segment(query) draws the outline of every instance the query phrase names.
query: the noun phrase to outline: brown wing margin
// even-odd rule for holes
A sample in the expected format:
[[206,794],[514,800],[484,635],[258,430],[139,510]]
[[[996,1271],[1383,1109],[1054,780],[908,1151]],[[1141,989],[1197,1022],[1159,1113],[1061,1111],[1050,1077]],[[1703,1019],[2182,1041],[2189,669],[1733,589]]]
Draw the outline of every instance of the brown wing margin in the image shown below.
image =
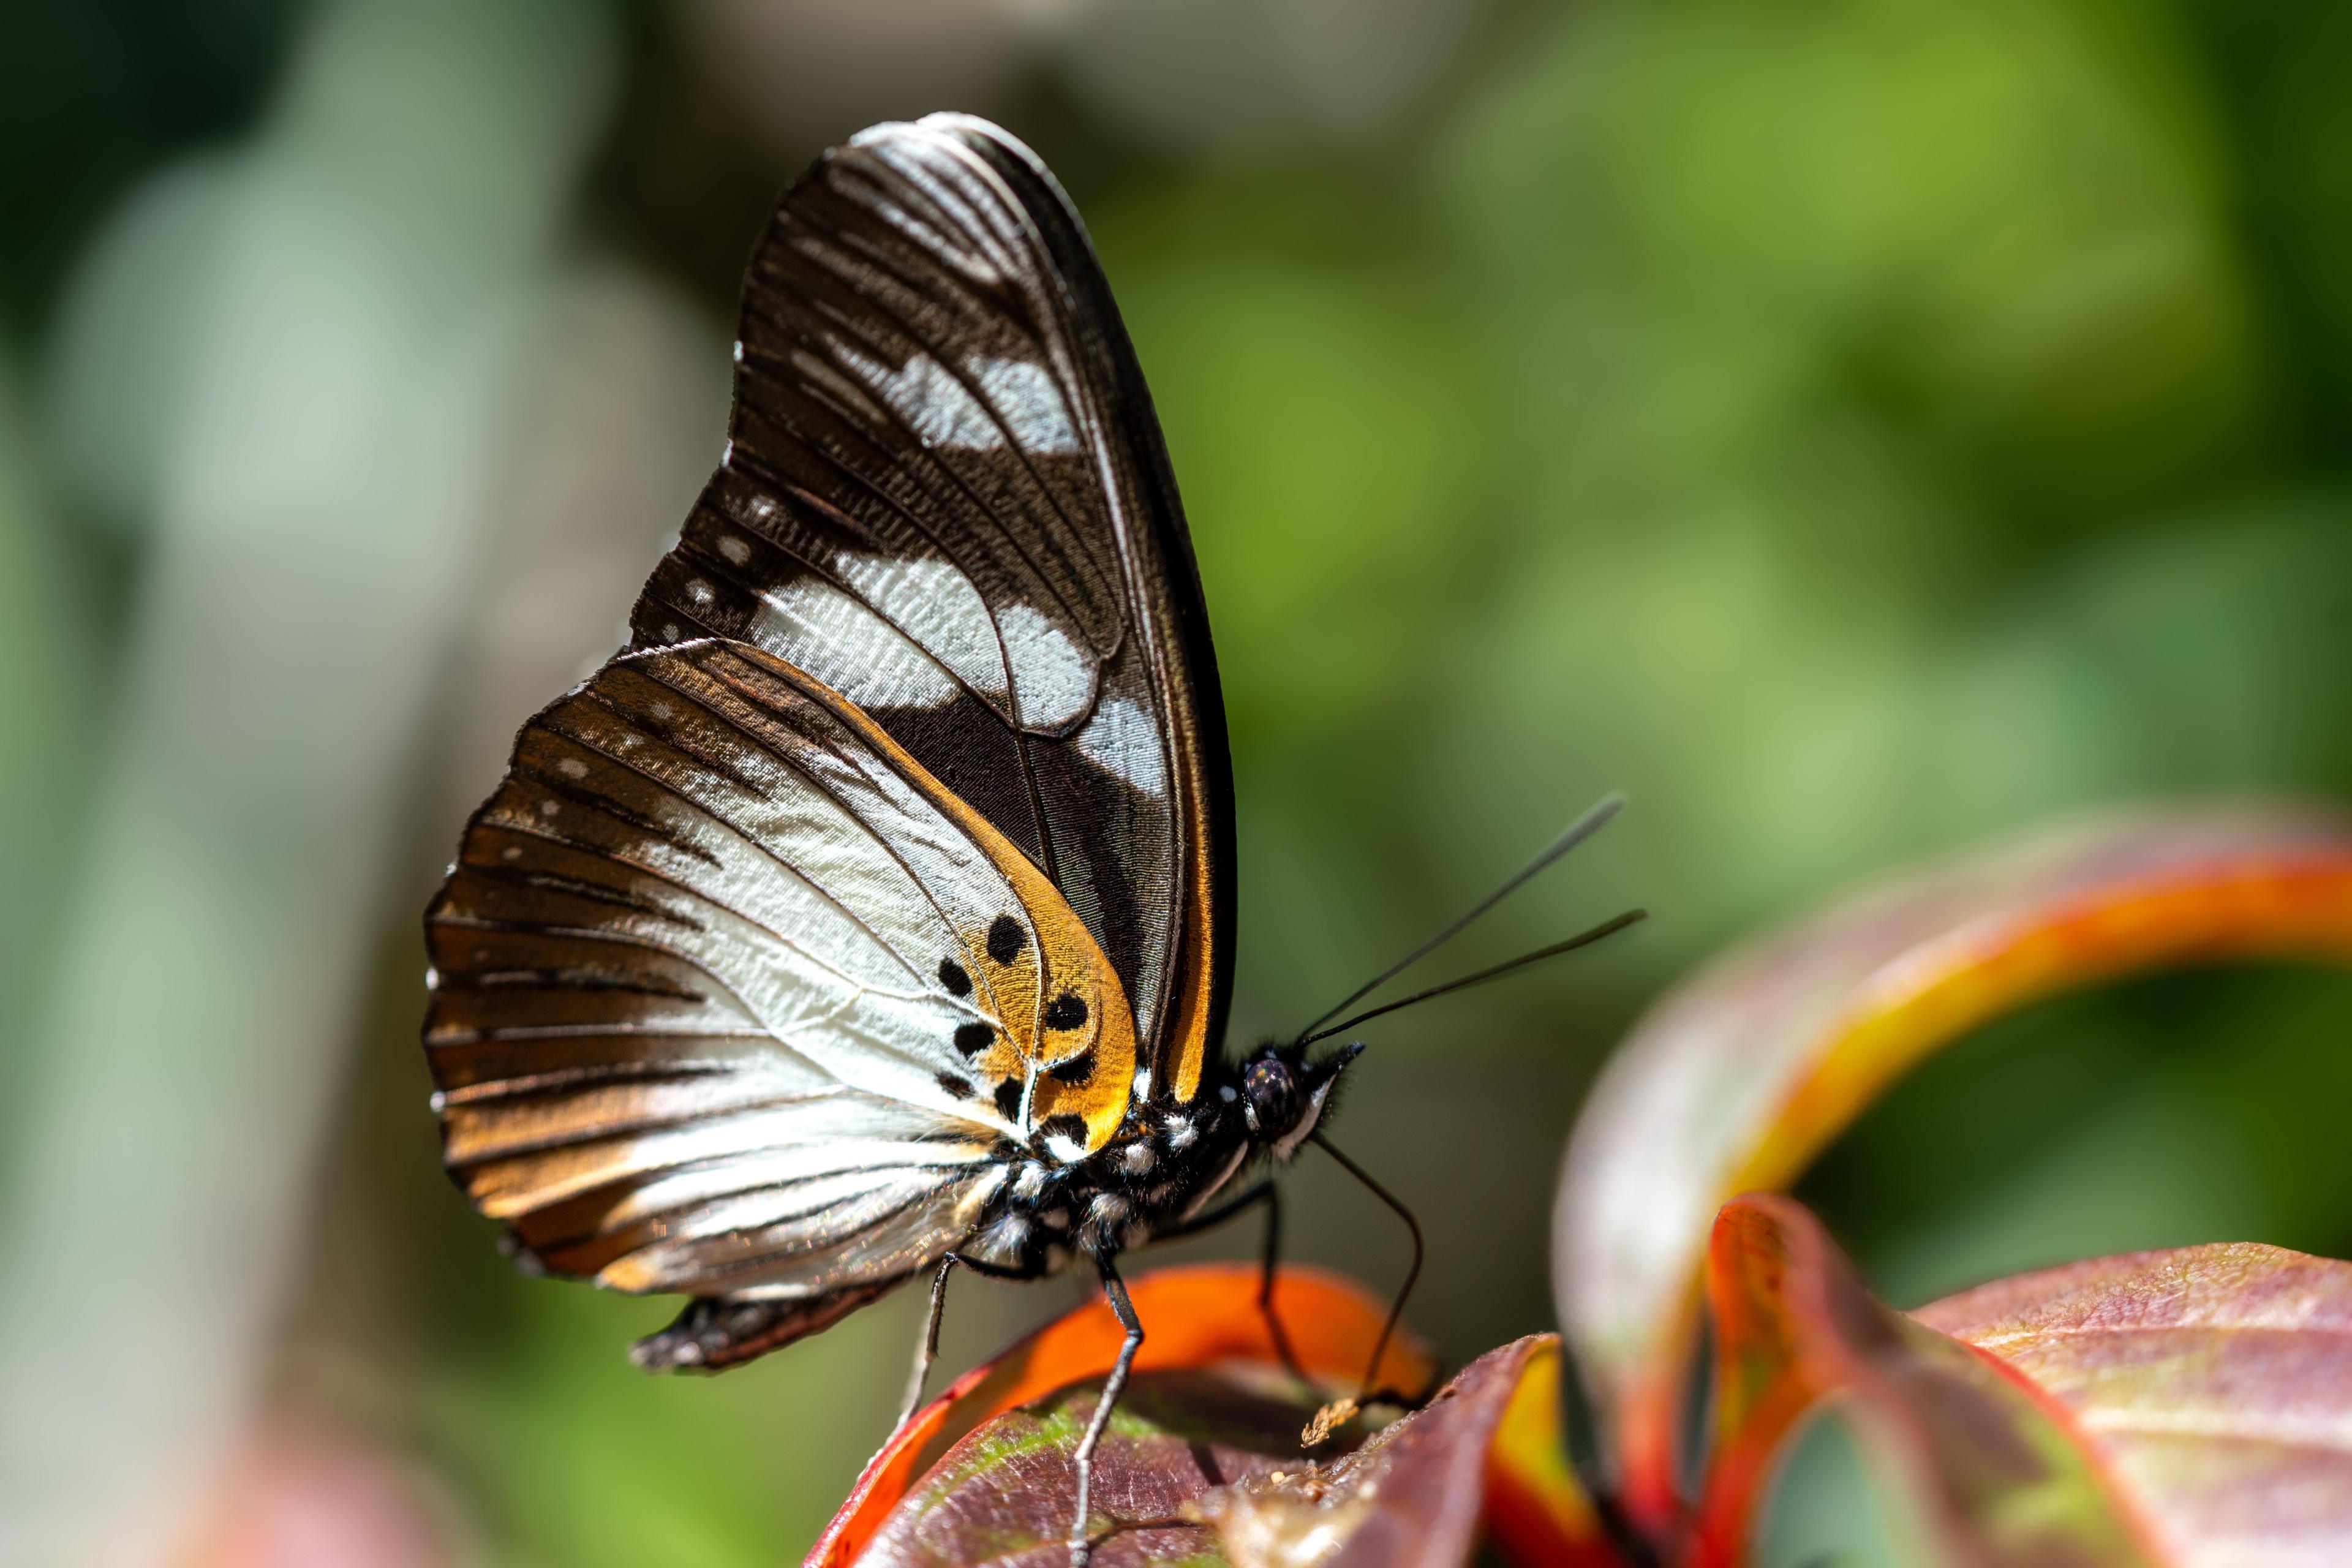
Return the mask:
[[1174,993],[1155,1030],[1155,1092],[1182,1102],[1194,1095],[1207,1052],[1222,1041],[1230,1001],[1235,880],[1232,770],[1222,692],[1204,597],[1170,459],[1144,375],[1088,237],[1066,193],[1034,153],[989,122],[962,115],[933,115],[921,123],[960,136],[1007,182],[1039,230],[1070,299],[1071,338],[1110,395],[1107,402],[1133,467],[1120,464],[1124,510],[1140,525],[1135,537],[1119,542],[1130,602],[1151,636],[1154,676],[1178,776],[1190,784],[1180,802],[1184,916],[1169,970]]

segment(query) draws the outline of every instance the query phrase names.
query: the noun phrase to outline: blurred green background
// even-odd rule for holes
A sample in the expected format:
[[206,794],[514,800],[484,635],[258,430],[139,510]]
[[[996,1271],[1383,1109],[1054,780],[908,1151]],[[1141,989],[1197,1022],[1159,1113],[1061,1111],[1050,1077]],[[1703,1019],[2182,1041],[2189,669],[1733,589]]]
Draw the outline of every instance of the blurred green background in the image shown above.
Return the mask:
[[[1058,170],[1089,221],[1159,401],[1206,579],[1234,731],[1244,874],[1237,1034],[1292,1029],[1476,895],[1603,790],[1631,792],[1624,819],[1432,970],[1499,959],[1636,901],[1656,918],[1606,952],[1375,1026],[1339,1133],[1428,1219],[1433,1256],[1413,1317],[1454,1360],[1550,1322],[1544,1247],[1554,1169],[1583,1084],[1643,1002],[1715,948],[1863,877],[2056,814],[2150,795],[2352,790],[2352,10],[2242,0],[873,0],[14,2],[0,60],[0,1557],[29,1562],[730,1564],[795,1560],[885,1430],[917,1319],[905,1298],[723,1380],[647,1380],[621,1353],[670,1309],[515,1277],[438,1171],[420,1052],[420,909],[517,722],[598,658],[720,446],[735,282],[768,202],[813,153],[870,121],[961,107],[1003,120]],[[2255,971],[2168,977],[2034,1009],[1927,1069],[1838,1145],[1804,1189],[1896,1302],[2072,1255],[2224,1238],[2352,1255],[2341,1126],[2352,1092],[2352,981]],[[1405,1253],[1388,1216],[1313,1160],[1297,1173],[1294,1253],[1391,1282]],[[960,1282],[943,1354],[964,1365],[1074,1292]],[[329,1548],[269,1555],[290,1508]]]

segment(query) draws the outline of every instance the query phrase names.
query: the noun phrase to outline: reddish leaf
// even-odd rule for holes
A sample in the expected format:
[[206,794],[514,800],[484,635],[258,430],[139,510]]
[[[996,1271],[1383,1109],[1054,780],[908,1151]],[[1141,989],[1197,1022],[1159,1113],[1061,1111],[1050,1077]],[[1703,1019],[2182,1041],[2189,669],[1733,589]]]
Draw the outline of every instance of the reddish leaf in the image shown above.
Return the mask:
[[[1099,1300],[1035,1330],[990,1362],[959,1377],[943,1395],[916,1414],[878,1452],[807,1559],[806,1568],[843,1568],[859,1555],[913,1488],[954,1446],[995,1416],[1103,1375],[1113,1363],[1122,1330]],[[1279,1361],[1256,1305],[1258,1272],[1255,1267],[1213,1264],[1160,1270],[1130,1282],[1130,1294],[1147,1335],[1135,1363],[1139,1373],[1205,1369],[1239,1362],[1278,1373]],[[1385,1315],[1387,1304],[1349,1281],[1312,1268],[1286,1268],[1278,1279],[1275,1303],[1303,1369],[1338,1389],[1351,1390],[1363,1373]],[[1388,1387],[1424,1388],[1435,1374],[1435,1362],[1419,1342],[1401,1334],[1383,1355],[1379,1380]],[[1168,1392],[1175,1431],[1187,1419],[1185,1399]],[[1291,1455],[1304,1416],[1285,1415]],[[1151,1380],[1137,1378],[1139,1394]]]
[[1563,1324],[1611,1425],[1625,1505],[1661,1534],[1676,1521],[1675,1427],[1696,1306],[1696,1283],[1709,1216],[1734,1193],[1784,1185],[1885,1086],[1952,1038],[2028,999],[2159,964],[2219,958],[2292,955],[2352,961],[2352,826],[2336,816],[2280,809],[2210,809],[2136,814],[1969,858],[1860,899],[1728,956],[1654,1006],[1612,1063],[1588,1102],[1570,1149],[1556,1223],[1555,1265]]
[[[1138,1378],[1115,1415],[1096,1462],[1096,1563],[1108,1568],[1213,1560],[1221,1554],[1240,1568],[1462,1568],[1480,1538],[1489,1453],[1528,1366],[1557,1342],[1534,1336],[1485,1355],[1418,1410],[1383,1426],[1352,1452],[1306,1457],[1298,1436],[1315,1401],[1252,1386],[1261,1369],[1166,1371]],[[1093,1380],[993,1417],[950,1449],[876,1532],[860,1561],[870,1568],[961,1568],[982,1562],[1011,1568],[1059,1568],[1075,1492],[1074,1450],[1100,1386]]]
[[1798,1204],[1760,1195],[1726,1205],[1715,1226],[1706,1277],[1717,1330],[1717,1379],[1708,1482],[1687,1552],[1692,1568],[1727,1568],[1744,1561],[1772,1460],[1790,1426],[1822,1399],[1842,1395],[1847,1415],[1867,1436],[1866,1451],[1900,1488],[1937,1561],[2033,1568],[2135,1568],[2156,1562],[2128,1507],[2062,1413],[2021,1379],[2004,1374],[1999,1363],[1869,1298],[1814,1219]]
[[1489,1352],[1465,1369],[1423,1409],[1385,1426],[1352,1453],[1328,1462],[1294,1465],[1205,1492],[1190,1510],[1215,1524],[1235,1568],[1456,1568],[1467,1562],[1478,1540],[1485,1510],[1490,1450],[1531,1364],[1558,1352],[1556,1339],[1534,1335]]
[[2352,1265],[2254,1244],[2189,1247],[2084,1262],[2013,1279],[1960,1294],[1922,1310],[1916,1317],[1996,1358],[2057,1404],[2143,1519],[2169,1563],[2255,1568],[2312,1568],[2352,1563]]
[[[1253,1389],[1229,1372],[1175,1370],[1147,1373],[1132,1380],[1097,1452],[1091,1510],[1098,1568],[1126,1568],[1196,1560],[1218,1549],[1211,1526],[1184,1510],[1222,1485],[1304,1466],[1298,1436],[1318,1399],[1270,1388]],[[1090,1379],[993,1416],[949,1449],[880,1525],[858,1559],[867,1568],[960,1568],[984,1563],[1004,1568],[1063,1568],[1076,1492],[1074,1451],[1095,1407],[1101,1380]]]

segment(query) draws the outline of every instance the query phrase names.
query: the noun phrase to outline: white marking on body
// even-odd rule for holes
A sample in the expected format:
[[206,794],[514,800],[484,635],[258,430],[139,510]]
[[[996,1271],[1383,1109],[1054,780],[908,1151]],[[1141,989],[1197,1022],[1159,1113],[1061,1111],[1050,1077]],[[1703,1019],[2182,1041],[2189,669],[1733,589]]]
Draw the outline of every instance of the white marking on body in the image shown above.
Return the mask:
[[1075,1163],[1083,1159],[1087,1152],[1084,1143],[1058,1133],[1047,1135],[1044,1142],[1047,1152],[1063,1163]]
[[1181,1152],[1198,1138],[1198,1130],[1192,1121],[1179,1115],[1171,1114],[1167,1122],[1166,1139],[1171,1152]]
[[1306,1114],[1292,1131],[1275,1144],[1271,1152],[1275,1159],[1281,1162],[1287,1162],[1308,1135],[1314,1131],[1336,1078],[1328,1078],[1316,1089]]
[[1058,1230],[1066,1228],[1070,1219],[1070,1213],[1066,1208],[1059,1207],[1039,1215],[1039,1222],[1050,1229]]
[[719,552],[730,563],[740,565],[750,560],[751,549],[748,543],[740,538],[730,535],[721,537],[718,542]]
[[1117,1194],[1106,1193],[1097,1194],[1089,1205],[1088,1218],[1091,1223],[1100,1226],[1115,1223],[1126,1215],[1129,1206],[1125,1200]]
[[1139,1064],[1135,1073],[1132,1085],[1132,1097],[1139,1102],[1148,1100],[1150,1095],[1151,1071],[1150,1064]]
[[1132,1173],[1140,1174],[1150,1171],[1157,1159],[1154,1152],[1148,1143],[1138,1142],[1129,1146],[1123,1154],[1122,1162],[1127,1171]]
[[1015,1197],[1024,1200],[1034,1200],[1044,1189],[1048,1173],[1045,1165],[1033,1162],[1024,1164],[1014,1181],[1013,1192]]
[[1234,1102],[1237,1097],[1236,1091],[1232,1085],[1220,1085],[1218,1092],[1221,1100],[1228,1104]]

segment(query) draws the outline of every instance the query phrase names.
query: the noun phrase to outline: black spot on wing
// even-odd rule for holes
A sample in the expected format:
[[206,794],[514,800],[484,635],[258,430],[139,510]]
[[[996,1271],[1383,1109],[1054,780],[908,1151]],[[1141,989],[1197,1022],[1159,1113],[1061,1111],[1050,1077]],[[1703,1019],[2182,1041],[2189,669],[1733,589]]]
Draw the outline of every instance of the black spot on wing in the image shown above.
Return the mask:
[[1063,1114],[1049,1118],[1041,1125],[1040,1131],[1048,1136],[1058,1135],[1080,1143],[1086,1141],[1088,1131],[1085,1119],[1074,1114]]
[[1043,1015],[1042,1021],[1047,1028],[1055,1030],[1071,1030],[1081,1026],[1087,1021],[1088,1012],[1083,999],[1071,993],[1064,993],[1051,1003]]
[[960,998],[970,996],[973,988],[971,979],[965,970],[951,958],[941,958],[937,973],[940,984],[950,995]]
[[986,1024],[975,1022],[960,1026],[954,1033],[953,1042],[957,1049],[967,1058],[975,1056],[988,1048],[994,1039],[995,1033],[992,1027]]
[[942,1090],[952,1098],[961,1100],[971,1097],[974,1092],[974,1085],[968,1079],[951,1073],[942,1072],[936,1076],[935,1081]]
[[1020,1108],[1023,1086],[1019,1079],[1008,1077],[996,1087],[993,1098],[1000,1115],[1009,1122],[1016,1120]]
[[1066,1084],[1077,1084],[1085,1082],[1091,1075],[1096,1062],[1096,1052],[1091,1048],[1075,1058],[1050,1067],[1046,1069],[1055,1079]]
[[1009,914],[1001,914],[991,923],[986,939],[986,949],[991,959],[999,964],[1009,964],[1017,957],[1024,945],[1025,936],[1021,925]]

